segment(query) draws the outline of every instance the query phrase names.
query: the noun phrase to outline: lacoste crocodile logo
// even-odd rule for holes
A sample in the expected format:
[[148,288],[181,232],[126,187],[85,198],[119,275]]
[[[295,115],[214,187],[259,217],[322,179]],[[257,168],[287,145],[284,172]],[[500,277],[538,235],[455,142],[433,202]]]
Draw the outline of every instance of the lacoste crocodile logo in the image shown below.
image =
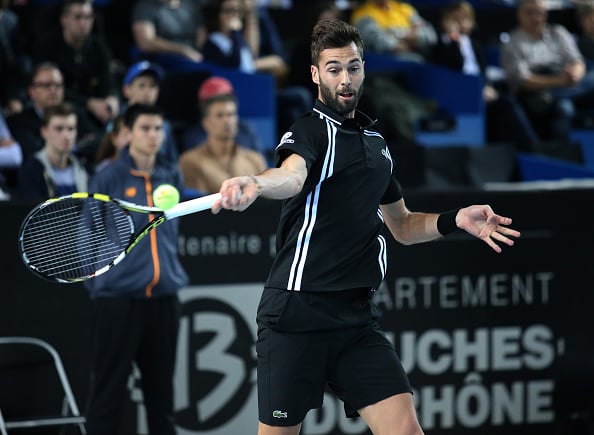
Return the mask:
[[273,417],[276,418],[287,418],[287,412],[285,412],[278,410],[274,410],[273,413]]

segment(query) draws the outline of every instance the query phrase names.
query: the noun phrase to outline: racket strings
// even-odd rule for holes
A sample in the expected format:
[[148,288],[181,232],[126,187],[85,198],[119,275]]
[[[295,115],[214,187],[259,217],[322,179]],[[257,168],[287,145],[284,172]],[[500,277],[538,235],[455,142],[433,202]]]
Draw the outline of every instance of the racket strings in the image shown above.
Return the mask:
[[22,253],[31,266],[45,276],[68,280],[74,280],[93,275],[99,270],[110,265],[122,252],[130,242],[133,231],[132,221],[128,214],[114,203],[90,198],[69,198],[57,201],[41,208],[28,219],[21,238]]

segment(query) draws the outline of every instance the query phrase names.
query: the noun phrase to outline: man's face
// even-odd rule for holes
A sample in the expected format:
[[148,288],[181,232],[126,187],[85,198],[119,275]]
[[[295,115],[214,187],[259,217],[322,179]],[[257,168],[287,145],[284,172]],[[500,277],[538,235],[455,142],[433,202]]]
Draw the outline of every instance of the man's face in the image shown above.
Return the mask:
[[75,115],[61,116],[54,116],[50,119],[48,125],[41,128],[41,134],[45,141],[46,146],[50,152],[57,153],[67,153],[71,152],[76,142],[77,128],[77,120]]
[[94,20],[94,14],[92,5],[89,2],[84,4],[72,4],[61,18],[61,22],[64,34],[69,39],[73,41],[82,42],[86,40],[92,31]]
[[231,140],[235,138],[238,128],[238,113],[237,104],[233,101],[214,101],[209,107],[206,115],[203,119],[203,126],[208,136],[221,140]]
[[140,103],[152,105],[156,103],[159,95],[159,86],[157,81],[154,76],[150,74],[146,74],[138,77],[133,80],[130,85],[124,86],[123,92],[127,99],[129,105]]
[[590,37],[594,37],[594,11],[589,12],[589,13],[582,17],[580,23],[584,34]]
[[48,107],[63,103],[64,98],[64,92],[63,77],[59,70],[55,69],[41,69],[35,76],[33,81],[29,87],[29,94],[34,104],[44,110]]
[[364,64],[356,44],[354,42],[344,47],[333,49],[326,49],[321,52],[318,66],[311,66],[312,80],[319,86],[318,98],[334,111],[346,117],[352,117],[359,101],[363,89],[364,75]]
[[163,118],[158,115],[146,114],[138,116],[130,132],[130,149],[144,156],[153,156],[157,154],[161,146],[164,139],[163,122]]
[[460,9],[453,14],[453,18],[459,26],[459,31],[463,34],[467,35],[471,34],[474,26],[473,20],[465,10]]
[[547,20],[547,11],[542,1],[540,0],[530,0],[523,2],[518,11],[518,21],[521,28],[527,33],[534,36],[540,36]]

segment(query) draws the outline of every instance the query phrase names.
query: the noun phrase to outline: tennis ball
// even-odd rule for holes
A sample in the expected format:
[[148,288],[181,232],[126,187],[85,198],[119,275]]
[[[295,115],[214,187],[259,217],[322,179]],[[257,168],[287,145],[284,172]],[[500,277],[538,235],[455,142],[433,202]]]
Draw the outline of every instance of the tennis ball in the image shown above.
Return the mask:
[[167,184],[162,184],[155,189],[153,193],[153,201],[156,207],[160,208],[164,210],[170,209],[178,203],[180,199],[180,194],[178,190],[173,185]]

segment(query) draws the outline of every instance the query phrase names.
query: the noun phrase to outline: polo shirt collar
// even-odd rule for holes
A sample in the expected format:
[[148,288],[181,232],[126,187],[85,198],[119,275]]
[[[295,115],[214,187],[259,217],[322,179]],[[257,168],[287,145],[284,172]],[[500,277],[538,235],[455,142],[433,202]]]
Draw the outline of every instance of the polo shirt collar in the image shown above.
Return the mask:
[[358,110],[355,111],[355,118],[348,118],[335,112],[318,99],[316,99],[313,110],[316,112],[321,114],[333,122],[347,128],[355,128],[362,129],[372,127],[377,121],[372,120],[369,116]]

